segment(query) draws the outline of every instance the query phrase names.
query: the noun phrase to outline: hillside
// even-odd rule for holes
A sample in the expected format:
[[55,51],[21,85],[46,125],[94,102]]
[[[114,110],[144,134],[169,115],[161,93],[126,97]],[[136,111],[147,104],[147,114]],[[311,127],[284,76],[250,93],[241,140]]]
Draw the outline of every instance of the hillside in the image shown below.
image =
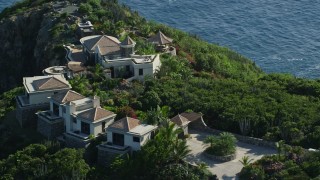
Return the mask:
[[[148,124],[157,124],[160,118],[165,119],[186,111],[203,112],[206,124],[213,128],[274,141],[284,140],[287,144],[302,146],[306,148],[320,148],[320,81],[297,78],[288,74],[266,74],[250,60],[227,48],[205,42],[198,37],[152,21],[148,21],[124,5],[119,4],[116,0],[81,0],[71,2],[80,9],[75,14],[85,20],[90,20],[98,33],[114,36],[121,40],[128,35],[135,41],[137,54],[152,54],[156,52],[153,45],[144,40],[160,30],[174,40],[172,45],[177,49],[177,57],[166,54],[161,55],[162,66],[154,78],[149,77],[143,82],[135,81],[128,83],[120,79],[107,79],[100,65],[88,66],[89,73],[85,76],[75,78],[69,81],[74,90],[86,96],[99,95],[101,102],[101,106],[116,113],[118,119],[126,116],[138,118]],[[181,175],[182,179],[197,178],[202,179],[208,175],[199,168],[191,167],[180,162],[183,158],[173,151],[176,139],[165,139],[166,129],[162,129],[158,141],[151,141],[135,158],[123,160],[117,158],[110,169],[95,168],[91,158],[83,160],[83,156],[95,156],[95,145],[99,144],[99,139],[93,139],[93,146],[86,151],[63,148],[54,143],[46,142],[42,145],[30,145],[41,141],[32,129],[20,129],[14,122],[15,96],[22,93],[21,82],[24,76],[40,75],[44,68],[54,65],[66,65],[64,44],[79,43],[75,35],[76,25],[79,19],[66,12],[59,12],[54,10],[55,1],[45,0],[24,0],[16,5],[6,9],[0,15],[0,86],[0,111],[0,145],[1,149],[0,172],[5,174],[8,179],[37,176],[55,179],[61,177],[99,179],[108,177],[121,178],[134,174],[133,178],[152,177],[156,174],[158,179],[172,175]],[[186,151],[186,144],[181,143],[181,147]],[[71,165],[66,167],[70,157]],[[55,167],[59,172],[55,172]]]
[[[137,42],[137,53],[144,54],[154,53],[154,47],[143,40],[160,30],[170,37],[174,39],[173,45],[176,47],[178,56],[174,57],[163,55],[161,59],[163,65],[156,78],[147,80],[143,85],[136,81],[130,87],[123,87],[120,80],[109,80],[102,77],[99,67],[91,68],[94,74],[85,78],[71,80],[74,89],[86,95],[96,94],[102,97],[105,106],[118,112],[127,111],[145,118],[145,112],[158,106],[170,106],[172,115],[187,110],[191,110],[203,113],[207,122],[211,127],[275,141],[282,139],[289,143],[309,147],[320,148],[319,133],[320,124],[319,105],[320,81],[297,78],[286,74],[265,74],[251,61],[230,49],[205,42],[196,36],[151,21],[147,21],[136,12],[132,12],[129,8],[114,1],[106,1],[100,4],[100,0],[91,0],[78,4],[80,16],[86,15],[87,19],[91,21],[97,30],[116,37],[123,38],[128,34]],[[14,86],[25,76],[40,74],[41,70],[49,65],[65,65],[64,54],[62,43],[74,43],[76,39],[74,34],[75,22],[69,22],[68,14],[54,12],[52,4],[41,1],[22,1],[23,6],[17,6],[7,9],[0,15],[1,19],[0,33],[1,39],[6,46],[2,46],[0,52],[2,73],[7,74],[1,76],[2,90]],[[23,31],[17,31],[23,27],[28,27],[33,29]],[[14,24],[14,31],[10,30]]]

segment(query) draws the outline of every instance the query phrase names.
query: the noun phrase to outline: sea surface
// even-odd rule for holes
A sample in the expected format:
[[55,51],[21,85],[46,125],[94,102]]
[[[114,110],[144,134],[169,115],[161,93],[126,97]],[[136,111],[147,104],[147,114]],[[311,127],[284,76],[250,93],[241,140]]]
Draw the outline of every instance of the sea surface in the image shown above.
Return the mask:
[[203,39],[213,43],[228,47],[251,59],[266,72],[278,72],[291,73],[299,77],[316,78],[320,78],[320,0],[289,0],[285,1],[273,0],[172,0],[119,0],[138,12],[143,16],[150,20],[154,20],[199,36]]
[[[266,72],[278,72],[291,73],[299,77],[316,78],[320,78],[320,4],[318,0],[290,0],[286,1],[272,0],[247,0],[245,1],[237,0],[135,0],[118,0],[136,10],[143,16],[150,20],[154,20],[199,36],[206,41],[228,47],[251,59]],[[14,3],[20,0],[0,0],[0,11]]]
[[18,0],[0,0],[0,12],[5,8],[9,6],[10,6],[16,2],[20,1]]

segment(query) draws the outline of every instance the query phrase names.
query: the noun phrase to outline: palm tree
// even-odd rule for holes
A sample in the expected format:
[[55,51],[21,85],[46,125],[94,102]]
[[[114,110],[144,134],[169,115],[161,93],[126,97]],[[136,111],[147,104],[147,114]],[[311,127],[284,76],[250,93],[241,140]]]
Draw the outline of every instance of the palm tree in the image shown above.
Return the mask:
[[180,162],[178,161],[185,158],[191,151],[192,150],[188,149],[188,146],[185,140],[183,140],[177,139],[177,140],[173,148],[174,149],[173,152],[173,158],[176,163]]
[[206,163],[202,162],[198,163],[197,164],[197,165],[199,169],[199,170],[204,171],[208,170],[208,165]]
[[204,139],[203,143],[204,141],[204,144],[209,144],[211,149],[213,148],[218,139],[216,139],[218,138],[212,135],[208,136]]
[[220,134],[220,141],[219,145],[223,147],[226,152],[226,154],[230,154],[235,152],[236,148],[236,139],[234,135],[230,133],[226,132],[224,132]]
[[177,162],[182,159],[186,157],[190,152],[188,148],[188,146],[185,141],[178,139],[178,133],[179,135],[182,131],[180,128],[176,128],[174,123],[168,123],[167,125],[160,128],[158,133],[155,138],[154,143],[155,148],[156,147],[157,151],[160,150],[162,151],[157,153],[162,155],[160,162],[168,161],[172,161]]
[[249,159],[249,156],[244,156],[243,155],[242,160],[239,160],[241,164],[245,167],[249,165],[253,160],[254,159]]
[[278,154],[279,159],[281,157],[279,156],[283,153],[285,142],[283,140],[278,141],[280,142],[276,142],[276,146]]

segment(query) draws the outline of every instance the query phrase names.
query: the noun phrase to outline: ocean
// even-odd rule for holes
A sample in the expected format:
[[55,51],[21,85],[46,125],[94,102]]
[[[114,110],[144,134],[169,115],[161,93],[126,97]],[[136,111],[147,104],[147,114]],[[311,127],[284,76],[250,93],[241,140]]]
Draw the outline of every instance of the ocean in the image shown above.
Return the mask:
[[12,5],[14,3],[20,1],[18,0],[0,0],[0,12],[5,8]]
[[[251,59],[266,72],[272,72],[291,73],[298,77],[315,78],[320,78],[320,17],[320,5],[317,0],[292,0],[288,1],[268,0],[247,0],[245,1],[237,0],[145,0],[118,0],[137,11],[143,16],[150,20],[154,20],[199,36],[206,41],[228,47]],[[0,12],[1,10],[19,0],[0,0]]]
[[119,0],[123,3],[135,10],[148,19],[157,21],[193,34],[196,34],[206,41],[228,47],[251,59],[266,72],[272,72],[291,73],[298,77],[315,78],[320,78],[320,5],[318,0],[292,0],[288,1],[268,0],[247,0],[245,1],[237,0],[152,0]]

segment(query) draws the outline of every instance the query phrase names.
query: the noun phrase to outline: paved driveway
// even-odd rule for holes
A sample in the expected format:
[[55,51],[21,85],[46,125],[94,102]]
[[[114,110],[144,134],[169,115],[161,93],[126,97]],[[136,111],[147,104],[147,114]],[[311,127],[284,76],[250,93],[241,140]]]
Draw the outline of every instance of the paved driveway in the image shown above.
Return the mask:
[[225,163],[214,161],[205,157],[202,153],[206,148],[202,142],[206,136],[211,135],[208,133],[189,130],[191,138],[187,139],[187,143],[191,151],[190,155],[186,159],[189,163],[204,162],[210,167],[208,169],[220,179],[228,180],[229,179],[237,179],[236,175],[240,172],[243,166],[239,161],[245,155],[250,157],[250,159],[259,160],[263,155],[274,154],[276,153],[276,150],[274,149],[263,147],[253,145],[240,142],[237,142],[237,159],[227,162],[223,162]]

